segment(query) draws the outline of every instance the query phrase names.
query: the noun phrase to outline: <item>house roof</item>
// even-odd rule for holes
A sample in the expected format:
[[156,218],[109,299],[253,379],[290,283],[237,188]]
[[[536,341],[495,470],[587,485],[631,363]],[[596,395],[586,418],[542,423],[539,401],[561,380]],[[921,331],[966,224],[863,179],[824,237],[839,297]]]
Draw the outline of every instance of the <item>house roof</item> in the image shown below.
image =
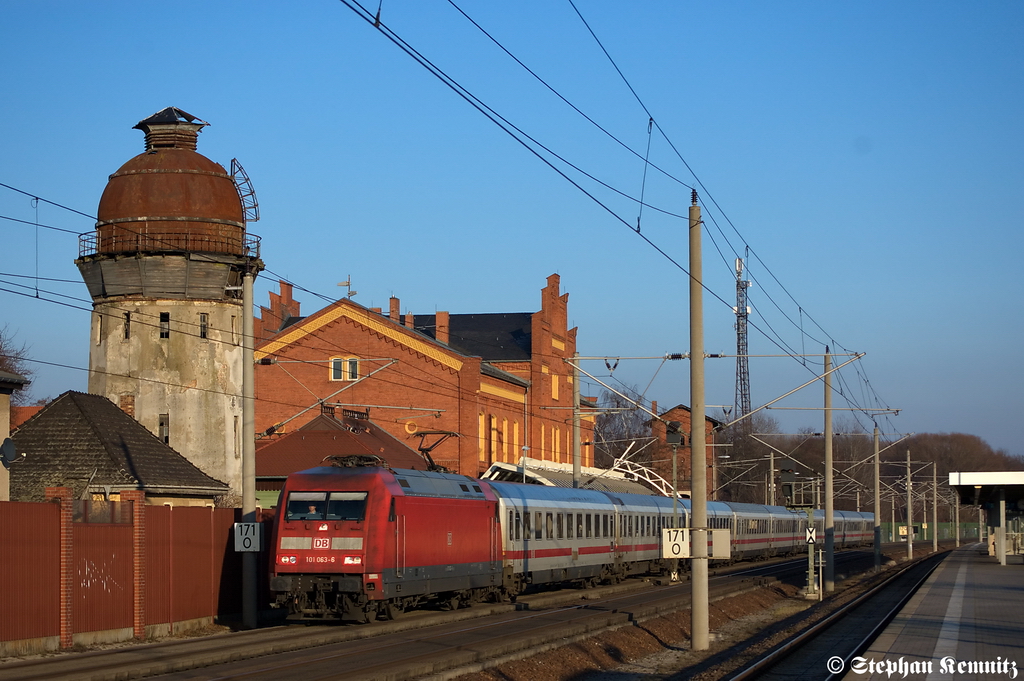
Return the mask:
[[299,429],[260,446],[256,453],[256,478],[283,478],[292,473],[321,465],[326,456],[373,455],[383,457],[392,468],[426,470],[426,464],[422,456],[367,418],[338,417],[321,414]]
[[20,374],[4,371],[0,371],[0,390],[3,390],[9,394],[11,392],[16,389],[20,389],[32,382]]
[[448,346],[438,343],[431,337],[397,323],[348,299],[341,299],[279,331],[271,337],[258,343],[255,349],[255,358],[260,359],[270,356],[339,320],[346,320],[365,327],[413,351],[421,354],[456,371],[460,371],[464,363],[460,354]]
[[10,426],[13,431],[18,428],[32,416],[36,414],[44,408],[41,406],[15,406],[11,405]]
[[11,497],[24,500],[41,500],[45,486],[69,486],[80,496],[88,487],[107,486],[122,489],[142,489],[150,493],[211,497],[229,492],[227,485],[207,475],[129,416],[105,397],[70,391],[61,395],[25,422],[12,437],[18,452],[25,455],[25,459],[11,467]]
[[481,363],[481,373],[511,383],[526,387],[530,387],[530,381],[523,378],[502,370],[485,361]]
[[[482,313],[478,314],[449,314],[449,347],[470,356],[478,356],[487,361],[526,361],[531,358],[532,346],[532,313]],[[414,316],[416,327],[431,338],[436,338],[436,315],[418,315]]]
[[[692,413],[692,409],[688,406],[683,404],[679,404],[663,411],[662,411],[659,417],[663,418],[668,415],[673,411],[678,410],[683,410]],[[724,425],[723,422],[706,415],[704,420],[712,422],[713,426],[717,428]]]

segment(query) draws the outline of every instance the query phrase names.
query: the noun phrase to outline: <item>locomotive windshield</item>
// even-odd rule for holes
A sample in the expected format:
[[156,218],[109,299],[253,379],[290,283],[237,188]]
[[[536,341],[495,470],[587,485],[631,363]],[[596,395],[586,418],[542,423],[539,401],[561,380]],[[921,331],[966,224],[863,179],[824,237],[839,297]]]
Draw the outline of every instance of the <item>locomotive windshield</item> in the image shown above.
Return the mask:
[[365,514],[367,492],[290,492],[288,497],[285,520],[334,520],[363,521]]
[[327,520],[339,520],[360,521],[364,519],[367,496],[367,492],[330,492],[327,511]]

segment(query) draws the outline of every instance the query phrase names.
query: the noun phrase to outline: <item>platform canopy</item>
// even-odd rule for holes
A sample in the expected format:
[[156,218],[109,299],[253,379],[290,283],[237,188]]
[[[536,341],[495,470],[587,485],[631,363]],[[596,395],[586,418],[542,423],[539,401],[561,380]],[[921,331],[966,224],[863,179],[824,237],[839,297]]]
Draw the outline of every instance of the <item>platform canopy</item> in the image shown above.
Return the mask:
[[1001,471],[999,472],[949,472],[949,484],[958,494],[962,503],[968,505],[982,505],[999,503],[1001,492],[1005,493],[1006,508],[1024,512],[1024,471]]

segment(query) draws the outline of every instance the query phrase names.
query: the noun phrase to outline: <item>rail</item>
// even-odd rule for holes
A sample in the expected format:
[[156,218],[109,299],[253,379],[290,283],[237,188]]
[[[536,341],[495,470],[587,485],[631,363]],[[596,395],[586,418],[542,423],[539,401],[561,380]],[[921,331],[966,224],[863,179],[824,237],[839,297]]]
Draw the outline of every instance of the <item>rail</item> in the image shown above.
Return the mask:
[[261,241],[259,236],[246,233],[239,235],[226,234],[164,231],[145,233],[117,229],[111,233],[102,235],[97,231],[79,234],[79,257],[84,258],[99,255],[133,255],[149,253],[186,252],[196,252],[228,254],[250,258],[259,258]]
[[830,674],[826,679],[841,678],[848,669],[850,660],[864,650],[894,618],[941,562],[941,557],[946,556],[944,552],[939,554],[933,554],[903,567],[858,597],[845,604],[823,619],[793,637],[728,679],[728,681],[746,681],[759,678],[772,668],[807,644],[858,607],[876,596],[910,571],[929,561],[933,562],[907,592],[886,614],[879,619],[869,634],[860,641],[851,651],[843,656],[843,672],[839,674]]

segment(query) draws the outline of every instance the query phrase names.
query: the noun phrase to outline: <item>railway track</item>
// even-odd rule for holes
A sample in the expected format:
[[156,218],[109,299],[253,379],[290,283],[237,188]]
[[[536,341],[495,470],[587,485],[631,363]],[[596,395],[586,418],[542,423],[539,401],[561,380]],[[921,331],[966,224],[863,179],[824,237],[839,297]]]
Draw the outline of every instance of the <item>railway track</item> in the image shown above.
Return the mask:
[[[349,670],[349,678],[411,678],[443,669],[469,665],[490,666],[487,660],[529,654],[689,606],[689,583],[654,586],[631,580],[619,585],[587,590],[571,589],[525,596],[516,604],[482,604],[455,611],[414,611],[395,621],[353,626],[290,626],[124,647],[119,649],[58,656],[37,660],[10,662],[0,665],[0,681],[28,681],[61,678],[101,681],[171,674],[168,678],[276,678],[300,676],[309,681],[318,677],[308,666],[324,666],[332,678],[338,678],[338,668]],[[794,579],[807,565],[800,559],[721,567],[712,572],[711,593],[713,599],[730,596],[781,579]]]
[[[320,678],[371,679],[408,679],[456,669],[464,673],[556,648],[621,626],[634,626],[650,618],[689,607],[690,583],[651,586],[638,581],[591,590],[564,590],[525,596],[516,604],[479,605],[451,612],[422,610],[408,613],[396,621],[352,626],[298,626],[278,627],[193,639],[170,641],[0,665],[0,681],[69,678],[93,681],[161,676],[166,679],[274,679],[300,677],[307,681]],[[778,581],[798,582],[804,578],[805,558],[733,565],[713,570],[709,586],[712,600],[735,595]],[[870,552],[850,551],[837,554],[839,572],[857,561],[870,564]]]
[[850,660],[868,647],[947,555],[947,550],[917,560],[901,568],[861,595],[836,609],[826,617],[777,646],[760,658],[729,677],[729,681],[748,681],[754,679],[773,681],[796,679],[806,680],[842,678],[850,667]]

